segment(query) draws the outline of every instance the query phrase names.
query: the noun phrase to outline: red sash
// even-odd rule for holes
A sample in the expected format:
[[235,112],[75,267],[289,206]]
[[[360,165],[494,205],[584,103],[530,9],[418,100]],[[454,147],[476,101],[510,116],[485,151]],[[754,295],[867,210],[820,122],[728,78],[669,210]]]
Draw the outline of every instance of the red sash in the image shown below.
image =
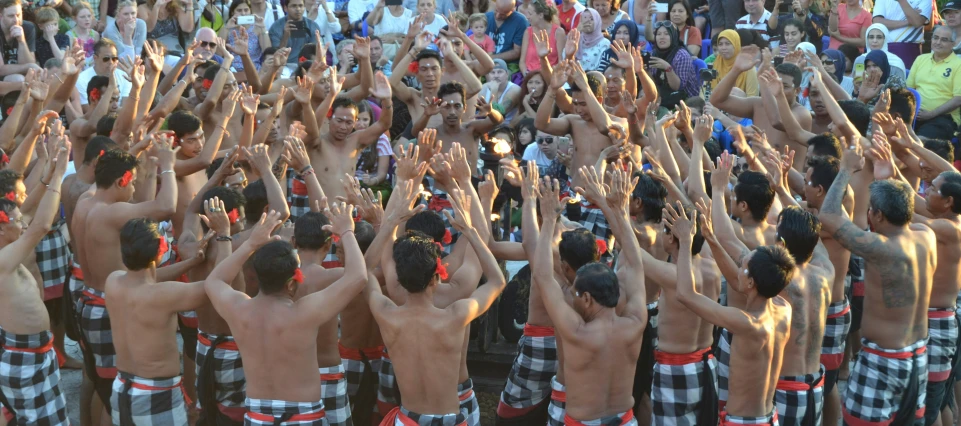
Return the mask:
[[784,380],[778,380],[776,387],[777,390],[798,392],[802,391],[806,391],[810,389],[822,387],[824,383],[824,379],[823,375],[815,385],[809,387],[808,383],[794,381]]
[[[325,418],[325,410],[320,410],[320,411],[312,413],[297,414],[286,420],[285,423],[316,421]],[[269,422],[273,423],[276,419],[274,416],[250,411],[246,411],[246,416],[254,420],[262,422]]]
[[[705,354],[711,352],[711,347],[687,354],[676,354],[655,350],[655,361],[660,364],[667,365],[684,365],[703,361]],[[707,358],[713,358],[713,354],[709,354]]]
[[[235,341],[224,341],[217,345],[216,348],[228,350],[239,351],[239,349]],[[202,334],[198,333],[198,341],[203,344],[209,347],[212,346],[212,342],[206,337]]]
[[920,355],[926,352],[926,345],[919,348],[912,352],[887,352],[881,351],[865,346],[860,349],[863,351],[873,354],[886,358],[893,359],[907,359],[911,358],[916,355]]
[[555,336],[555,331],[553,327],[531,325],[530,323],[524,325],[523,335],[531,337],[551,337]]
[[[570,417],[569,415],[565,414],[564,422],[566,426],[588,426],[583,423]],[[621,425],[625,424],[631,421],[634,417],[633,410],[631,409],[620,416],[621,421]]]
[[[388,412],[388,413],[381,422],[379,426],[393,426],[399,420],[403,425],[408,426],[418,426],[418,422],[411,419],[407,416],[401,412],[400,407],[395,407]],[[468,422],[464,421],[456,426],[466,426]]]

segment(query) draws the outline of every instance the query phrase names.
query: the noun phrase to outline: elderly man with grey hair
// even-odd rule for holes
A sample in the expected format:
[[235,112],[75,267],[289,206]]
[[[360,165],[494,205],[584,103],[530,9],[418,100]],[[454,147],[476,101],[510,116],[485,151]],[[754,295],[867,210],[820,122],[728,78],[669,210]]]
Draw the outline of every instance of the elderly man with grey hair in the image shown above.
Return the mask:
[[917,116],[916,133],[921,136],[937,139],[951,140],[958,128],[959,119],[959,107],[961,107],[961,59],[952,52],[957,40],[954,32],[948,26],[938,26],[932,31],[931,53],[921,55],[915,60],[908,78],[907,85],[919,92],[921,99],[921,109]]

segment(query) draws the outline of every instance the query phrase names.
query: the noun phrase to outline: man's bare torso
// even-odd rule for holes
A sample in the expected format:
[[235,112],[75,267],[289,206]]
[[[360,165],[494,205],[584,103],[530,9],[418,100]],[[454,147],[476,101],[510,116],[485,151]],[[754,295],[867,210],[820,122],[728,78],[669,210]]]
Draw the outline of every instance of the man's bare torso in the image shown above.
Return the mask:
[[825,270],[808,263],[799,267],[793,279],[780,295],[791,303],[792,311],[790,338],[787,342],[780,376],[800,376],[816,373],[820,365],[820,355],[831,288],[834,276],[828,276]]
[[110,313],[114,348],[117,354],[116,361],[118,370],[144,378],[160,378],[180,376],[180,354],[176,338],[178,323],[176,313],[157,305],[148,286],[157,285],[153,282],[138,282],[126,272],[117,272],[108,277],[105,289],[111,295],[107,300],[107,308]]
[[0,287],[0,327],[7,333],[27,335],[39,333],[50,329],[50,322],[48,313],[42,298],[42,288],[33,275],[21,264],[7,276],[0,276],[3,283]]
[[[713,325],[692,312],[677,300],[677,291],[671,286],[666,286],[658,299],[658,350],[675,354],[687,354],[710,347],[713,342]],[[720,293],[720,273],[714,261],[700,256],[695,256],[695,282],[698,293],[702,294],[712,300],[717,300]]]
[[770,415],[774,409],[774,393],[782,365],[782,361],[790,331],[791,308],[787,301],[778,295],[767,302],[767,306],[763,311],[746,314],[756,316],[756,321],[763,325],[761,329],[755,333],[741,334],[731,341],[729,384],[729,397],[725,409],[732,415],[758,417]]

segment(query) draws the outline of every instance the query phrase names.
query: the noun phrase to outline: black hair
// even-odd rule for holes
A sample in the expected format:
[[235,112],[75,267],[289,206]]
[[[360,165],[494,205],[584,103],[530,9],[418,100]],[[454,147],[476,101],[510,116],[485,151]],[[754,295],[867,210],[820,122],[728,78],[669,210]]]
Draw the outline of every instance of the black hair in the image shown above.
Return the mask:
[[117,149],[118,145],[110,138],[102,136],[95,136],[90,139],[85,148],[83,165],[88,165],[96,158],[100,158],[101,152],[106,153],[107,151]]
[[794,259],[784,247],[774,246],[760,246],[755,251],[747,265],[748,276],[754,279],[758,293],[762,296],[769,299],[778,295],[793,279],[796,269],[796,265]]
[[[600,79],[595,75],[588,73],[586,76],[587,82],[591,92],[595,97],[602,94],[603,85]],[[570,87],[571,93],[579,92],[584,90],[576,84],[571,82]]]
[[734,190],[738,202],[745,202],[751,214],[752,219],[759,222],[763,221],[770,210],[775,197],[775,192],[767,178],[764,174],[754,171],[748,170],[741,173],[738,177]]
[[[91,107],[95,107],[97,102],[101,99],[105,88],[109,85],[109,78],[101,76],[93,76],[89,81],[86,88],[86,92],[88,99],[88,103]],[[99,89],[101,93],[100,98],[96,101],[90,99],[91,92],[95,89]]]
[[247,5],[249,9],[251,6],[250,0],[233,0],[230,4],[228,8],[228,15],[229,17],[233,17],[236,8],[240,6],[241,5]]
[[16,182],[21,181],[24,177],[23,175],[11,169],[0,170],[0,199],[6,199],[2,196],[16,191]]
[[8,110],[11,114],[21,93],[18,89],[17,91],[13,91],[4,95],[0,99],[0,106],[2,106],[2,110],[0,110],[0,114],[2,114],[2,118],[5,119],[9,116]]
[[954,162],[953,146],[950,141],[939,139],[928,139],[923,142],[924,148],[935,153],[937,155],[950,163]]
[[262,179],[251,182],[243,189],[242,193],[246,200],[246,206],[245,210],[247,223],[250,224],[257,222],[263,213],[265,213],[269,202],[265,185]]
[[137,158],[122,150],[116,149],[111,150],[106,150],[98,162],[95,169],[95,182],[98,189],[108,189],[119,179],[126,173],[132,171],[138,166],[138,162]]
[[910,223],[913,215],[914,207],[914,194],[913,189],[904,182],[889,179],[873,181],[870,185],[870,207],[875,210],[879,211],[886,220],[896,226],[902,226]]
[[821,156],[828,156],[840,159],[842,153],[842,149],[840,141],[835,135],[829,132],[825,132],[811,138],[807,141],[808,151],[814,155]]
[[634,174],[638,181],[637,185],[634,188],[631,197],[634,199],[640,199],[642,203],[643,220],[646,222],[653,222],[660,223],[662,219],[662,210],[665,209],[668,192],[664,185],[645,173],[639,173]]
[[917,100],[914,96],[914,94],[905,88],[892,88],[890,91],[890,100],[889,111],[893,117],[900,117],[906,125],[910,126],[914,121],[916,112]]
[[180,139],[187,135],[195,132],[201,128],[202,123],[199,117],[198,117],[189,111],[183,110],[178,110],[169,115],[167,122],[167,128],[175,133],[177,139]]
[[779,74],[792,77],[793,81],[794,87],[797,88],[801,87],[802,76],[802,72],[800,68],[794,64],[788,63],[783,63],[775,67],[775,71]]
[[280,240],[267,243],[256,251],[252,258],[252,264],[259,282],[260,292],[267,295],[274,294],[281,292],[294,275],[299,266],[299,260],[294,251],[294,247],[287,241]]
[[317,212],[308,212],[298,217],[295,223],[293,242],[298,249],[315,250],[321,250],[331,239],[331,232],[323,229],[323,226],[330,224],[330,220],[323,213]]
[[856,100],[840,100],[838,103],[840,107],[849,120],[862,135],[866,135],[871,122],[871,109],[865,104]]
[[109,137],[111,135],[117,116],[116,114],[109,114],[104,116],[97,122],[96,135]]
[[721,157],[722,149],[719,142],[716,138],[712,136],[704,143],[704,149],[707,154],[709,158],[716,168],[717,164],[717,158]]
[[203,80],[209,80],[213,81],[221,69],[221,65],[213,65],[208,67],[207,67],[203,74]]
[[353,109],[355,113],[358,113],[359,109],[356,103],[351,99],[345,96],[338,96],[332,103],[330,111],[335,111],[339,108],[344,108]]
[[426,59],[433,59],[437,60],[441,67],[443,66],[443,62],[439,52],[431,49],[423,49],[416,55],[415,59],[418,63]]
[[811,171],[811,176],[810,181],[813,187],[823,187],[826,193],[830,188],[840,170],[840,159],[829,156],[823,156],[819,155],[813,157],[808,160],[807,165]]
[[420,232],[408,230],[406,234],[395,242],[392,250],[392,254],[396,267],[397,278],[402,287],[410,293],[420,293],[424,291],[437,273],[437,264],[442,254],[441,248],[437,246],[431,237]]
[[436,212],[429,210],[425,210],[414,215],[407,221],[405,229],[409,231],[416,231],[431,238],[436,242],[442,242],[444,236],[446,232],[446,226],[442,217]]
[[706,102],[702,97],[698,96],[693,96],[688,98],[684,101],[686,105],[690,108],[699,110],[703,112],[704,107],[706,106]]
[[110,39],[105,37],[102,37],[94,44],[93,49],[94,55],[100,56],[100,49],[106,47],[110,47],[117,48],[116,44]]
[[12,214],[14,210],[19,208],[16,202],[0,197],[0,211],[8,215]]
[[126,268],[131,271],[138,271],[149,267],[151,263],[156,262],[164,237],[160,232],[156,221],[148,218],[134,218],[126,222],[120,231],[120,245],[122,260]]
[[[224,211],[228,213],[235,209],[239,209],[246,206],[246,199],[238,190],[224,186],[215,186],[203,194],[203,200],[210,200],[215,197],[217,197],[224,203]],[[200,222],[204,232],[207,232],[208,229],[205,223]],[[257,220],[259,220],[260,216],[258,213]]]
[[366,221],[355,222],[355,228],[354,233],[360,249],[362,253],[365,253],[376,236],[376,233],[372,224]]
[[613,270],[605,264],[595,261],[587,264],[577,269],[577,273],[573,283],[574,290],[580,293],[587,293],[591,294],[592,298],[601,305],[609,308],[613,308],[617,305],[620,291],[617,277]]
[[572,230],[563,232],[561,236],[561,240],[558,246],[559,255],[561,260],[569,265],[573,271],[577,271],[583,266],[589,263],[598,261],[600,257],[598,251],[596,238],[593,233],[584,228],[579,228]]
[[517,139],[514,145],[514,153],[522,155],[526,148],[526,146],[522,146],[519,140],[520,133],[522,129],[526,129],[531,135],[531,143],[535,142],[537,134],[537,130],[533,118],[525,118],[520,120],[516,127]]
[[941,197],[952,197],[952,201],[951,211],[956,214],[961,214],[961,173],[955,172],[942,172],[940,176],[942,177],[943,181],[940,188]]
[[853,44],[848,43],[844,43],[839,46],[837,50],[838,50],[847,58],[846,64],[853,64],[857,57],[861,56],[861,49],[857,46]]
[[446,96],[452,94],[457,94],[461,95],[462,101],[460,102],[466,102],[466,92],[464,86],[460,83],[456,81],[452,81],[441,84],[439,87],[437,95],[437,98],[443,99]]
[[815,215],[794,205],[785,208],[780,212],[777,228],[777,235],[794,258],[796,263],[807,263],[811,258],[820,238],[821,223]]
[[784,21],[781,25],[781,34],[782,40],[784,36],[784,32],[787,26],[793,26],[798,29],[801,34],[802,38],[806,37],[806,31],[803,22],[795,18],[791,18]]

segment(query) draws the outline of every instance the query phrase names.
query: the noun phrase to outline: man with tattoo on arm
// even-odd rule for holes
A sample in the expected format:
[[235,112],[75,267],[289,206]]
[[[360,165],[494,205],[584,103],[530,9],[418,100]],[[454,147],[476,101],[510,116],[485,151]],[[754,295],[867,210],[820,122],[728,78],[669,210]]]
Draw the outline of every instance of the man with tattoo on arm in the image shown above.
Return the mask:
[[824,228],[844,247],[865,259],[865,291],[862,336],[863,347],[849,377],[842,415],[848,424],[888,423],[902,425],[922,417],[925,409],[922,389],[927,383],[926,363],[927,316],[932,280],[936,265],[935,234],[925,225],[911,223],[914,207],[913,190],[906,183],[890,180],[875,181],[870,187],[868,222],[876,232],[861,230],[843,213],[842,198],[852,175],[865,165],[860,145],[856,142],[846,148],[842,156],[841,169],[824,200],[819,215]]

